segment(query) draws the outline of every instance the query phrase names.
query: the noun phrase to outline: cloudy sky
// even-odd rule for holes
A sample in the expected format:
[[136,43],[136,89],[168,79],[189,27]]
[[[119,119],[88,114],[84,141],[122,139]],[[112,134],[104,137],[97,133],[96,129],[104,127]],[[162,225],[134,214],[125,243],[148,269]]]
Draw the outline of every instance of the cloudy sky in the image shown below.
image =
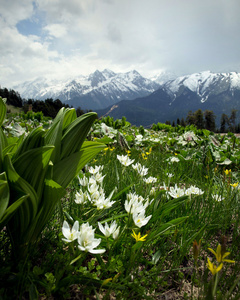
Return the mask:
[[116,72],[124,72],[135,69],[147,78],[164,71],[171,71],[178,75],[182,75],[209,70],[216,72],[240,71],[240,0],[34,0],[0,0],[0,86],[10,88],[19,83],[46,75],[51,78],[65,78],[89,74],[97,69],[101,70],[108,68]]

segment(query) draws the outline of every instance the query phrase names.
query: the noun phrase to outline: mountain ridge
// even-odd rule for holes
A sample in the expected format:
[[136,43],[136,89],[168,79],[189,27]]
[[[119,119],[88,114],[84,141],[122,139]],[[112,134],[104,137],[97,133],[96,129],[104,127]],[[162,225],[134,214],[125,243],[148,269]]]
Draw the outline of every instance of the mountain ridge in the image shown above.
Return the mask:
[[105,69],[101,72],[98,70],[87,76],[83,76],[81,75],[73,79],[69,79],[65,81],[48,80],[40,78],[32,82],[26,82],[13,88],[20,93],[23,98],[30,98],[42,100],[49,98],[59,99],[64,102],[77,108],[79,106],[83,109],[97,109],[107,107],[108,105],[116,103],[123,99],[129,100],[148,95],[160,87],[160,85],[148,79],[143,77],[135,70],[124,73],[115,73],[109,69]]
[[[189,111],[195,111],[199,109],[206,110],[212,110],[216,116],[216,123],[219,124],[221,114],[230,114],[232,109],[238,109],[240,106],[240,74],[236,72],[224,73],[214,73],[207,71],[179,77],[177,79],[168,81],[157,90],[148,96],[132,100],[130,103],[121,101],[117,104],[118,107],[113,110],[109,107],[104,110],[97,111],[99,116],[106,115],[106,111],[110,111],[109,116],[116,118],[126,117],[128,121],[137,126],[148,126],[153,123],[171,121],[176,121],[177,119],[186,118]],[[240,116],[238,112],[237,117]]]

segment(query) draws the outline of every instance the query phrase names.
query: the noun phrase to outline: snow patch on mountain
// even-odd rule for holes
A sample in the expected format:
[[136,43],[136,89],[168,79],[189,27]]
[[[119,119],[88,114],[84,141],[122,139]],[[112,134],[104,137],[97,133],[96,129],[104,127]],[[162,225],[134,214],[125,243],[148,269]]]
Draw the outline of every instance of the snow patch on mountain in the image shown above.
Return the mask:
[[67,101],[77,97],[81,97],[85,95],[92,94],[95,98],[100,95],[117,101],[124,99],[133,99],[140,96],[145,96],[156,90],[160,85],[143,77],[135,70],[125,73],[115,73],[108,69],[106,69],[101,72],[98,70],[88,76],[80,76],[63,81],[61,80],[50,80],[46,78],[39,78],[31,82],[26,82],[13,88],[18,91],[22,97],[27,99],[30,98],[44,100],[47,98],[59,99],[62,101]]
[[195,93],[201,98],[201,102],[203,103],[208,100],[209,95],[220,94],[220,93],[228,90],[232,90],[235,88],[240,88],[240,74],[235,72],[227,73],[213,73],[210,71],[203,71],[205,72],[195,73],[190,75],[178,77],[177,79],[168,81],[164,84],[164,88],[173,99],[182,92],[186,88]]

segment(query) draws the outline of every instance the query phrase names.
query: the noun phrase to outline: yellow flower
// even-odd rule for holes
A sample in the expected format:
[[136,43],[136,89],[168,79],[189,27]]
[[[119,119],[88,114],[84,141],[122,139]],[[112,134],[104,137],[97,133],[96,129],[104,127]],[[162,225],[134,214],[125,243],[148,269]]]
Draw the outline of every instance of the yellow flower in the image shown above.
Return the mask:
[[226,175],[230,175],[231,171],[231,169],[227,170],[229,169],[224,170],[224,171]]
[[105,279],[102,284],[102,285],[106,285],[107,284],[111,281],[112,281],[112,278],[107,278],[109,279]]
[[237,182],[238,183],[230,184],[230,185],[235,188],[236,187],[237,187],[239,183]]
[[230,253],[231,252],[226,252],[222,254],[222,248],[220,244],[219,244],[217,248],[217,249],[216,253],[213,249],[209,248],[207,249],[210,251],[214,254],[218,262],[219,263],[226,262],[231,263],[235,263],[235,261],[227,259],[224,258],[227,257]]
[[115,147],[113,147],[109,149],[111,150],[109,151],[113,151],[115,148]]
[[103,149],[105,150],[103,151],[108,151],[109,148],[107,147]]
[[176,156],[179,154],[175,153],[174,152],[175,156]]
[[210,270],[213,275],[215,275],[217,273],[222,269],[223,265],[222,263],[218,266],[214,265],[209,259],[208,257],[207,259],[208,261],[207,266],[209,270]]
[[131,151],[130,150],[126,150],[127,155],[130,156],[131,155]]
[[140,231],[137,235],[133,229],[132,232],[133,230],[133,234],[130,235],[137,241],[135,242],[141,241],[145,241],[147,236],[147,234],[141,237],[141,235]]

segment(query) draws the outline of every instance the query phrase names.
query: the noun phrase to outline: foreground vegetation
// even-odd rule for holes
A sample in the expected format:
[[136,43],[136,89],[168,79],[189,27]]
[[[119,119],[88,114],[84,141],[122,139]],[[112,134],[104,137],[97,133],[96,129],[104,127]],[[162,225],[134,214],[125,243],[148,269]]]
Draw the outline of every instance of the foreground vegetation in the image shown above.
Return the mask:
[[239,170],[240,160],[239,139],[232,133],[222,136],[213,134],[207,130],[197,130],[195,126],[180,127],[162,126],[156,130],[132,127],[124,118],[107,127],[103,121],[95,121],[94,112],[77,119],[73,109],[62,108],[54,121],[34,114],[34,118],[15,116],[4,119],[4,103],[1,102],[1,119],[0,222],[1,227],[0,270],[0,298],[5,299],[197,299],[239,299],[240,288],[239,215]]

